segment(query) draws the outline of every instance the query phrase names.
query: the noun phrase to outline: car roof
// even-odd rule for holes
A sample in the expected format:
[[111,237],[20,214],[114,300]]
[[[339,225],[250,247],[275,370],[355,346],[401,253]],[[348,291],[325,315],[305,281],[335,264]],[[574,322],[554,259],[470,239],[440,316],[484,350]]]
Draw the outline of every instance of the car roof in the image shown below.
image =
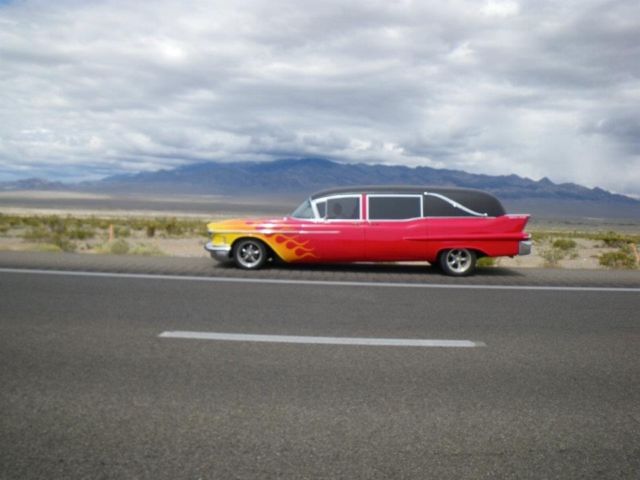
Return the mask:
[[408,194],[421,194],[428,192],[443,194],[454,192],[472,192],[482,194],[486,194],[486,192],[474,189],[451,187],[419,186],[415,185],[410,186],[404,185],[356,185],[352,186],[338,187],[316,192],[310,196],[313,199],[332,195],[343,194],[360,194],[364,193],[369,194],[382,193],[387,194],[391,193]]
[[498,216],[506,214],[504,208],[498,199],[489,193],[475,189],[452,187],[424,186],[405,186],[383,185],[361,186],[350,186],[333,188],[320,191],[311,195],[311,200],[334,195],[361,194],[410,194],[421,195],[427,192],[445,196],[468,207],[480,212],[485,212],[491,216]]

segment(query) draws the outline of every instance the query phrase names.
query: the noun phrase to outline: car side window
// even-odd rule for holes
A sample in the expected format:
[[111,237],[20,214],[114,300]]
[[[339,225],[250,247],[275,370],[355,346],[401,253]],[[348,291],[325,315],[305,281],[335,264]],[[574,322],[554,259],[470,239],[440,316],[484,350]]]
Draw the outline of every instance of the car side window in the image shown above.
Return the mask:
[[331,198],[327,199],[326,206],[327,211],[326,216],[327,219],[333,219],[356,220],[360,219],[360,197],[353,196],[355,197],[345,197]]
[[432,217],[464,217],[475,216],[465,205],[460,205],[464,208],[458,208],[453,205],[451,199],[448,202],[441,198],[430,195],[425,197],[425,203],[424,207],[425,211],[425,216]]
[[368,198],[368,215],[370,220],[404,220],[422,217],[422,209],[421,205],[422,201],[421,196],[414,196],[370,195]]

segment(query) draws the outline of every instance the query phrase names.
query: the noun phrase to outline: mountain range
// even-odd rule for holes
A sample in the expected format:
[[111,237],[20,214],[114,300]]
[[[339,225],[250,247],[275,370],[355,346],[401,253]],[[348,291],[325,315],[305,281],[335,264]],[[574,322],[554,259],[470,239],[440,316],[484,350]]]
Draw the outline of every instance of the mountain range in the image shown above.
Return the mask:
[[615,194],[599,188],[589,188],[572,183],[557,184],[546,178],[537,181],[515,175],[495,176],[422,166],[418,167],[341,163],[321,158],[279,159],[271,162],[195,163],[169,170],[112,176],[98,181],[69,184],[32,179],[11,183],[0,184],[0,190],[30,189],[35,190],[69,190],[124,194],[216,194],[249,197],[272,196],[301,198],[315,191],[335,186],[392,184],[397,185],[423,185],[477,188],[492,193],[502,200],[509,209],[561,215],[628,218],[640,218],[640,201],[623,195]]

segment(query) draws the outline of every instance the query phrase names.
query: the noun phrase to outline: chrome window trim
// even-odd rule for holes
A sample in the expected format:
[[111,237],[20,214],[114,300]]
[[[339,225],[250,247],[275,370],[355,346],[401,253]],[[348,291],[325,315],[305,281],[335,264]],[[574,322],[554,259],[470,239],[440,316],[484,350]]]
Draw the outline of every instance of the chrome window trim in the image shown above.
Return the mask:
[[[443,195],[436,193],[428,192],[424,192],[424,196],[432,196],[440,199],[451,205],[453,207],[466,212],[474,216],[479,217],[488,217],[488,214],[475,211]],[[430,218],[445,218],[443,217],[431,216]],[[457,216],[452,218],[458,218]]]
[[[387,194],[366,194],[366,207],[367,205],[366,213],[367,213],[366,217],[367,222],[404,222],[411,221],[424,218],[424,207],[422,199],[422,195],[418,194],[396,194],[391,193]],[[369,198],[373,197],[405,197],[403,198],[412,197],[419,199],[420,211],[420,217],[413,217],[405,219],[370,219],[370,211]]]

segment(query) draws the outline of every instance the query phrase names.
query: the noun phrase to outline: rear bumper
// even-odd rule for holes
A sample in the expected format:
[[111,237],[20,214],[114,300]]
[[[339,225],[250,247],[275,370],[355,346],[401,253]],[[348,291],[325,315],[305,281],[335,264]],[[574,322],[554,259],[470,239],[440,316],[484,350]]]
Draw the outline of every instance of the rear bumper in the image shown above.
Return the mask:
[[532,242],[531,240],[528,240],[524,241],[520,241],[519,244],[519,248],[518,255],[527,255],[531,254],[532,248]]
[[209,241],[204,247],[206,251],[210,253],[211,257],[217,260],[222,261],[226,261],[230,259],[231,247],[230,245],[214,245]]

